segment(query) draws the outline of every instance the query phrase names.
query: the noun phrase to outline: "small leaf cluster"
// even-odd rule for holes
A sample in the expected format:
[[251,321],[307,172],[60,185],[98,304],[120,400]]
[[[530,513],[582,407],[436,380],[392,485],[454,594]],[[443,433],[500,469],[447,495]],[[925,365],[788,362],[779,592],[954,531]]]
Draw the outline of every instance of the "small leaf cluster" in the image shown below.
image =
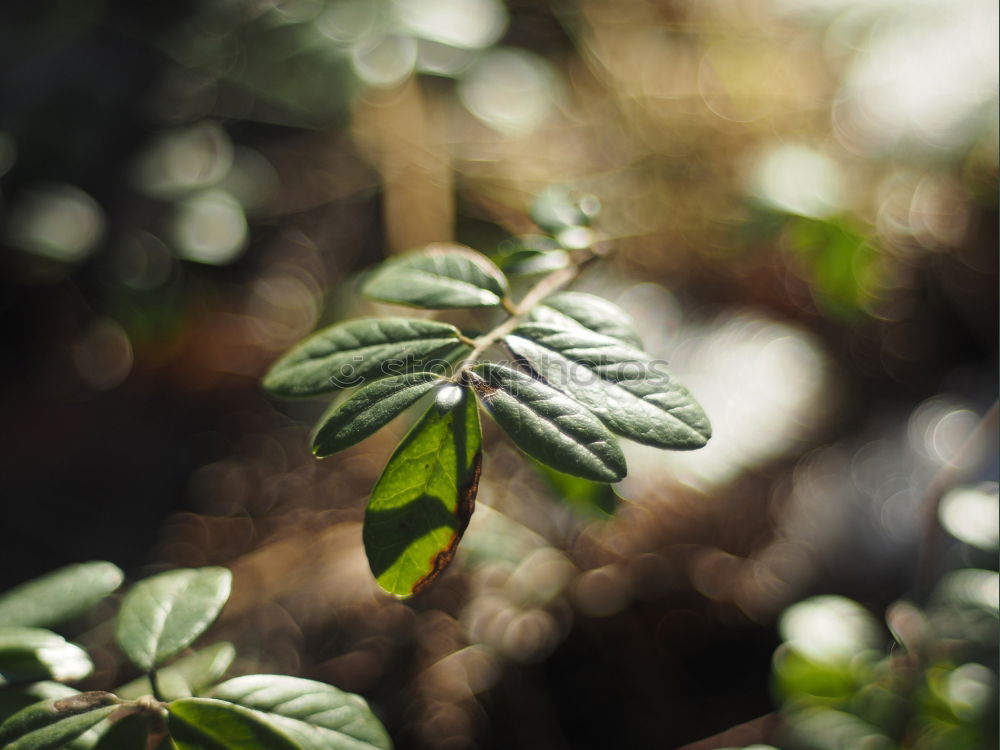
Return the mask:
[[[382,589],[404,598],[431,584],[451,560],[472,513],[482,464],[482,440],[479,415],[481,407],[525,453],[556,471],[597,483],[613,483],[625,478],[627,467],[617,436],[662,449],[694,449],[703,446],[712,434],[708,418],[687,389],[668,376],[660,363],[644,351],[642,341],[626,313],[610,302],[594,295],[562,290],[600,254],[591,247],[557,247],[559,238],[593,240],[586,208],[550,196],[536,208],[536,219],[552,233],[546,243],[527,244],[504,258],[504,267],[540,276],[519,301],[513,298],[510,278],[492,260],[470,248],[452,243],[435,244],[388,260],[368,275],[361,292],[375,300],[431,310],[484,309],[502,313],[502,320],[486,333],[470,335],[448,322],[401,317],[367,318],[346,321],[320,330],[281,356],[264,378],[264,388],[281,397],[309,397],[350,390],[321,417],[312,435],[312,450],[322,459],[367,438],[422,398],[432,402],[392,455],[371,496],[364,519],[363,538],[371,570]],[[507,353],[504,363],[486,357],[496,351]]]
[[257,750],[324,750],[335,747],[387,750],[392,746],[385,730],[361,698],[320,682],[281,675],[246,675],[217,684],[236,656],[232,644],[220,643],[180,656],[214,621],[230,595],[230,571],[217,567],[173,570],[153,576],[133,585],[123,598],[115,623],[116,642],[130,663],[146,675],[111,692],[95,691],[81,692],[63,683],[85,678],[94,668],[86,651],[49,629],[87,612],[120,586],[123,576],[119,569],[108,562],[91,562],[66,567],[0,595],[0,747],[9,750]]

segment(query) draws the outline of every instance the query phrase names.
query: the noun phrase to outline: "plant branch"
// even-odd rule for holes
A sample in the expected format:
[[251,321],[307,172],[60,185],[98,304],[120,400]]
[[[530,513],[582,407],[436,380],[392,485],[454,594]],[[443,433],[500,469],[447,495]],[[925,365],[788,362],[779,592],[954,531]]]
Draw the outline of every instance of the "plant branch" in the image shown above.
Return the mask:
[[476,339],[472,350],[456,369],[455,379],[461,377],[462,372],[475,363],[484,352],[514,330],[531,310],[547,297],[573,282],[588,264],[604,254],[595,250],[587,249],[579,251],[573,256],[571,264],[555,270],[545,276],[527,292],[519,303],[505,302],[503,306],[510,314],[504,321],[492,330]]

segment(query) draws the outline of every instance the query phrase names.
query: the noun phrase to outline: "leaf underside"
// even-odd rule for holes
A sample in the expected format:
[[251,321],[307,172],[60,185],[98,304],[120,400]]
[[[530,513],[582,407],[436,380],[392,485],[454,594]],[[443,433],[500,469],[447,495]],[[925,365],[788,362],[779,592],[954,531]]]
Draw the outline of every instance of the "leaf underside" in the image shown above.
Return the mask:
[[206,567],[195,569],[184,569],[165,572],[144,580],[133,586],[123,600],[116,624],[116,636],[120,647],[133,664],[147,672],[192,643],[214,621],[230,593],[231,575],[227,569],[218,567]]
[[273,675],[250,675],[229,680],[213,689],[208,697],[225,700],[262,713],[269,721],[298,743],[302,750],[390,750],[391,742],[384,728],[360,696],[344,692],[330,685],[301,678]]
[[604,483],[618,482],[627,474],[625,459],[614,437],[596,417],[579,403],[551,386],[521,372],[492,363],[482,363],[473,369],[479,375],[472,382],[478,396],[495,420],[507,433],[518,447],[536,459],[562,472]]
[[357,386],[371,380],[418,371],[429,371],[442,366],[459,350],[467,349],[458,339],[459,332],[455,326],[437,321],[399,318],[353,320],[332,326],[315,333],[279,359],[264,378],[263,385],[270,393],[285,397],[309,397]]
[[417,372],[378,380],[361,388],[344,401],[336,404],[320,419],[312,441],[313,453],[321,459],[361,441],[373,434],[441,382],[441,378],[433,373]]
[[441,243],[389,260],[373,272],[362,288],[364,294],[372,299],[431,309],[468,308],[498,306],[508,291],[506,277],[493,263],[480,254],[462,245]]
[[389,593],[402,597],[417,593],[436,579],[451,561],[473,511],[482,461],[480,424],[476,402],[466,391],[460,404],[445,412],[432,405],[395,450],[374,489],[364,518],[363,539],[370,566],[379,585]]
[[47,700],[25,708],[0,725],[0,746],[7,750],[52,750],[63,747],[114,712],[119,701],[113,694],[102,692],[88,692],[53,700]]
[[514,353],[525,360],[549,384],[573,397],[593,413],[613,432],[637,442],[661,448],[680,450],[695,449],[705,445],[711,434],[711,428],[705,413],[685,388],[668,377],[648,355],[613,338],[583,328],[567,329],[553,324],[529,323],[520,327],[504,340]]

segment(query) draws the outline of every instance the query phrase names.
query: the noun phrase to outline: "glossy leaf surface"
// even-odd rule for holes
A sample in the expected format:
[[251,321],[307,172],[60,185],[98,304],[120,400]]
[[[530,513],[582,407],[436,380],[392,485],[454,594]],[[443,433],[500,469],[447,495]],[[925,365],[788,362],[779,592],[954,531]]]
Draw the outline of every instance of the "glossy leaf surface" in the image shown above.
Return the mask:
[[325,457],[357,443],[373,434],[441,382],[440,378],[432,373],[418,372],[378,380],[363,387],[344,401],[337,404],[322,417],[314,434],[312,448],[316,457]]
[[482,461],[480,423],[475,399],[466,392],[460,404],[444,412],[432,405],[395,450],[374,489],[365,516],[363,531],[364,545],[373,574],[381,587],[396,596],[408,596],[417,592],[437,578],[450,562],[472,514]]
[[168,704],[167,726],[177,750],[301,750],[298,745],[282,732],[271,725],[261,716],[252,711],[225,701],[205,698],[186,698]]
[[225,700],[263,713],[268,720],[296,742],[304,750],[388,750],[392,744],[384,728],[361,697],[340,690],[324,683],[293,677],[269,675],[250,675],[230,680],[214,688],[208,696]]
[[38,628],[0,628],[0,686],[42,680],[70,681],[84,678],[92,671],[93,665],[85,651],[53,632]]
[[508,289],[506,277],[494,264],[482,255],[463,246],[454,244],[436,244],[419,251],[409,253],[387,261],[374,271],[363,286],[363,293],[373,299],[431,309],[490,307],[500,304]]
[[116,589],[121,583],[123,575],[120,569],[108,562],[95,561],[66,566],[46,575],[12,589],[0,596],[0,626],[49,627],[83,614]]
[[360,385],[367,381],[417,371],[426,371],[439,367],[458,349],[464,346],[458,342],[458,329],[449,324],[435,321],[399,318],[359,319],[326,328],[311,336],[288,352],[273,366],[263,380],[264,387],[275,395],[289,397],[313,396]]
[[627,473],[625,459],[613,436],[598,419],[579,403],[552,387],[523,373],[492,363],[483,363],[474,368],[479,377],[474,382],[476,393],[497,422],[520,448],[536,459],[560,471],[595,481],[610,483],[621,480]]
[[197,569],[184,569],[165,572],[144,580],[133,586],[123,600],[116,627],[117,640],[124,653],[138,668],[148,671],[188,646],[212,624],[229,596],[232,576],[227,569],[219,567],[206,567]]
[[631,319],[623,310],[609,301],[595,295],[579,292],[561,292],[548,297],[528,315],[528,319],[533,322],[552,324],[571,329],[577,325],[597,333],[617,339],[626,344],[637,349],[642,349],[643,343]]

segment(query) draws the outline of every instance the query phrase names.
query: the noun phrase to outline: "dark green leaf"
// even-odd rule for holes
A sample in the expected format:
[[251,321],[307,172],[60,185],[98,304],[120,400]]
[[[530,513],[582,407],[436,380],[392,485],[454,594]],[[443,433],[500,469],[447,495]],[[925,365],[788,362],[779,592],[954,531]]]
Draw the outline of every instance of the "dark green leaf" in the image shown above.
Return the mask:
[[475,400],[466,392],[461,404],[445,412],[432,405],[398,446],[374,488],[365,516],[363,531],[364,544],[372,571],[380,586],[390,593],[402,597],[416,593],[435,580],[451,561],[473,511],[482,459],[480,424]]
[[388,750],[392,744],[384,728],[361,697],[340,690],[327,684],[294,677],[267,675],[250,675],[230,680],[216,687],[209,695],[264,713],[269,721],[298,743],[303,750]]
[[[177,660],[168,666],[157,670],[157,680],[160,694],[168,700],[190,697],[216,682],[230,666],[235,657],[235,649],[230,642],[221,642],[207,647]],[[152,693],[152,687],[147,677],[141,677],[119,688],[114,692],[124,699],[133,700]]]
[[710,424],[702,409],[684,387],[675,382],[661,370],[662,363],[652,360],[645,353],[624,344],[619,340],[582,328],[572,329],[550,324],[527,323],[504,340],[514,353],[525,359],[536,372],[550,384],[582,403],[614,432],[637,442],[662,448],[684,450],[703,447],[711,435]]
[[42,681],[20,686],[0,689],[0,724],[12,715],[26,707],[44,700],[64,698],[79,693],[79,691],[60,683],[48,681]]
[[643,349],[643,344],[629,316],[616,305],[598,296],[579,292],[561,292],[547,298],[528,315],[529,321],[570,328],[578,325],[590,330],[619,340],[635,349]]
[[70,681],[83,678],[91,672],[93,666],[86,652],[57,634],[47,630],[36,628],[0,628],[0,686],[38,680],[53,679],[60,681]]
[[117,619],[116,634],[119,645],[133,664],[147,672],[192,643],[216,618],[229,596],[231,583],[231,574],[227,569],[219,567],[173,570],[153,576],[133,586],[124,599]]
[[320,419],[313,440],[313,454],[322,458],[344,449],[370,436],[442,381],[434,373],[418,372],[381,379],[361,388],[349,398],[337,404]]
[[93,750],[146,750],[150,731],[150,723],[148,715],[141,713],[134,713],[123,717],[115,722],[104,732],[93,746]]
[[268,724],[262,716],[252,711],[222,700],[202,698],[186,698],[169,703],[167,723],[169,731],[177,750],[301,750],[285,733]]
[[476,367],[471,380],[477,394],[497,422],[520,448],[536,459],[563,472],[600,482],[617,482],[626,475],[625,459],[614,438],[596,417],[580,404],[552,387],[525,374],[493,363],[483,363]]
[[49,627],[83,614],[116,589],[121,584],[123,573],[114,565],[108,562],[94,561],[67,566],[12,589],[0,596],[0,626]]
[[362,289],[365,295],[374,299],[424,308],[437,309],[489,307],[499,305],[508,292],[507,278],[488,258],[464,246],[453,244],[436,244],[419,251],[409,253],[385,262],[370,275]]
[[114,695],[104,692],[88,692],[54,700],[47,700],[25,708],[0,725],[0,746],[7,750],[52,750],[62,747],[114,712],[119,702]]
[[313,396],[359,385],[366,381],[416,371],[430,371],[442,366],[455,349],[463,347],[458,340],[458,329],[447,323],[418,319],[386,318],[353,320],[326,328],[314,334],[285,354],[270,370],[263,382],[265,388],[276,395],[290,397]]

